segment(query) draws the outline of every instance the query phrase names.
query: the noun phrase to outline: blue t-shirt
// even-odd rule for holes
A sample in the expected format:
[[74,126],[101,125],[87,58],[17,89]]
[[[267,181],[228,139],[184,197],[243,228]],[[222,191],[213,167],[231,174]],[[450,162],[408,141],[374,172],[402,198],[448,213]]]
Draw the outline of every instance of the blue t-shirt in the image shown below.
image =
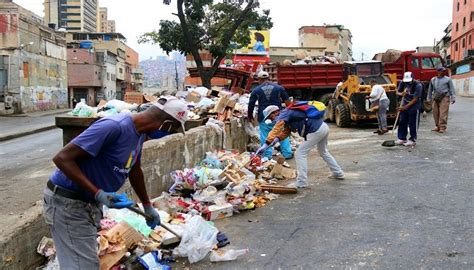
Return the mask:
[[405,105],[412,101],[414,97],[417,97],[417,102],[409,109],[421,109],[422,98],[423,92],[423,87],[421,83],[417,82],[413,83],[414,82],[410,83],[401,82],[398,88],[398,92],[403,92],[406,88],[406,94],[403,99],[403,105]]
[[289,99],[289,97],[287,93],[283,87],[277,84],[269,82],[264,82],[264,83],[253,89],[250,96],[248,110],[249,115],[253,114],[254,108],[257,100],[259,105],[258,108],[258,122],[262,122],[264,117],[263,112],[264,109],[271,105],[276,105],[281,109],[283,102]]
[[[145,135],[137,132],[131,116],[131,114],[120,114],[103,118],[94,123],[71,142],[84,150],[92,156],[78,161],[77,162],[81,170],[96,187],[107,192],[114,192],[120,189],[128,177],[132,167],[140,157]],[[64,175],[61,170],[57,169],[50,178],[53,183],[64,188],[81,193],[85,199],[92,200],[93,195],[85,191],[77,184]]]

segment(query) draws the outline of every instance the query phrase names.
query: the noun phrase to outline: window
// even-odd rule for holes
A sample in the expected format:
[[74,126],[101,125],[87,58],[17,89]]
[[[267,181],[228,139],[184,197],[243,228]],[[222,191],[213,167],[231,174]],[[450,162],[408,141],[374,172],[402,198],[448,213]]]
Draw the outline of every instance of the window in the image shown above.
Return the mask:
[[463,21],[463,27],[467,26],[466,25],[466,19],[464,16]]
[[465,48],[465,44],[466,46],[465,41],[466,41],[464,37],[462,40],[462,48]]
[[417,58],[412,58],[411,63],[413,68],[419,68],[419,62]]
[[442,65],[440,59],[435,57],[426,57],[422,58],[422,68],[425,69],[434,69]]
[[110,80],[110,74],[111,73],[107,72],[107,80]]
[[459,27],[458,23],[456,23],[456,32],[457,32]]
[[464,0],[464,5],[468,4],[467,3],[467,0]]
[[458,51],[458,43],[455,43],[455,47],[454,45],[455,51]]
[[457,4],[457,11],[459,11],[460,5],[459,1]]
[[471,45],[471,36],[473,35],[469,35],[468,40],[468,44]]

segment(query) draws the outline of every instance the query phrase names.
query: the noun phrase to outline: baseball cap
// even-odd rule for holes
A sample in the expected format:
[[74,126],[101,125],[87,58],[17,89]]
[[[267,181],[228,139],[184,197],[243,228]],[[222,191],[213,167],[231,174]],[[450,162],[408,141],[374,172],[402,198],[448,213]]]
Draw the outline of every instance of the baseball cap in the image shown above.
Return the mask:
[[188,115],[188,109],[186,103],[174,97],[168,97],[164,103],[164,104],[156,102],[152,104],[157,107],[161,110],[165,112],[173,118],[180,122],[182,127],[182,131],[184,135],[185,131],[185,127],[184,125],[187,119]]
[[263,110],[264,119],[262,120],[265,120],[274,112],[279,110],[279,107],[275,105],[271,105],[269,106]]
[[437,71],[440,72],[446,71],[446,68],[444,67],[439,67],[438,66]]
[[262,71],[261,70],[258,74],[258,78],[262,79],[263,78],[269,78],[269,76],[268,72]]
[[413,79],[412,72],[405,72],[403,78],[403,82],[411,82]]

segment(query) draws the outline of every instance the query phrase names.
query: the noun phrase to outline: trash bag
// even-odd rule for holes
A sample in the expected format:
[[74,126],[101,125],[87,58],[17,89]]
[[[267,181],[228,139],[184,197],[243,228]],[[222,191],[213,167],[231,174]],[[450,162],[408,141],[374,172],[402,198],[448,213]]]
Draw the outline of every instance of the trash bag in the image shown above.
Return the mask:
[[211,222],[207,222],[200,216],[194,216],[188,220],[184,226],[183,234],[182,235],[180,245],[174,249],[173,254],[179,257],[185,257],[187,256],[190,263],[194,263],[199,261],[206,257],[207,255],[213,248],[218,242],[216,237],[218,232],[217,228],[213,226]]

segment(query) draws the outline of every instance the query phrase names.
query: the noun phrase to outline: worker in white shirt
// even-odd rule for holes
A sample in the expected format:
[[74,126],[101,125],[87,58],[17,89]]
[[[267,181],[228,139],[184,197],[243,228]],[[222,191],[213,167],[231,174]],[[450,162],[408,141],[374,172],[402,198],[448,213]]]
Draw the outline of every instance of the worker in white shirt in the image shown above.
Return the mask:
[[378,84],[376,80],[370,80],[370,84],[372,88],[370,95],[366,97],[372,104],[371,108],[378,106],[377,115],[379,129],[373,133],[382,135],[388,132],[387,123],[387,111],[389,107],[390,103],[384,88]]

